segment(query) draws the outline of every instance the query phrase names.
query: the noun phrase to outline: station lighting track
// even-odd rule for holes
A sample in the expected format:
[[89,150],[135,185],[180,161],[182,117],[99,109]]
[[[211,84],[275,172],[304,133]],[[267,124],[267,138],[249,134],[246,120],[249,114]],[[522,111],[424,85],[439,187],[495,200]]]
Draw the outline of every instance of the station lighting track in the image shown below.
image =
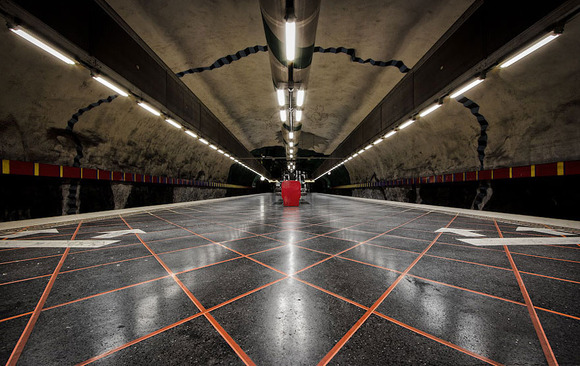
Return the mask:
[[[234,156],[222,148],[203,137],[198,133],[184,127],[182,123],[176,121],[176,118],[160,111],[145,101],[140,97],[121,87],[109,77],[101,74],[95,74],[93,70],[87,65],[81,65],[90,70],[92,78],[122,97],[127,97],[132,99],[142,108],[154,116],[163,118],[169,124],[174,127],[179,129],[191,137],[206,145],[213,150],[254,173],[259,176],[261,180],[268,179],[261,174],[246,165]],[[63,52],[21,26],[9,26],[10,31],[53,56],[68,65],[74,66],[80,64],[73,58],[68,56]]]
[[[391,137],[401,130],[406,128],[411,125],[419,118],[424,117],[438,109],[443,105],[446,94],[434,103],[416,113],[412,114],[412,117],[377,139],[372,143],[360,148],[350,156],[313,180],[315,181],[326,175],[331,175],[331,172],[336,169],[359,156],[376,145],[380,144],[382,141]],[[549,43],[561,35],[561,31],[553,31],[540,37],[530,44],[501,63],[497,67],[504,69],[514,64],[535,51]],[[475,78],[464,84],[455,91],[449,95],[449,99],[456,99],[465,93],[483,82],[485,73],[496,67],[495,65]]]

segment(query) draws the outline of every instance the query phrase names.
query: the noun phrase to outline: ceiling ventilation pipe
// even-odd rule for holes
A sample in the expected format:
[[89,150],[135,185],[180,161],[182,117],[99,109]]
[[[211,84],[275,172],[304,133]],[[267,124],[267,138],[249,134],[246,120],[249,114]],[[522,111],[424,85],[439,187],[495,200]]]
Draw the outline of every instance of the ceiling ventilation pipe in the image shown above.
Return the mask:
[[278,103],[281,109],[282,134],[286,149],[287,159],[293,160],[298,150],[297,146],[302,125],[302,107],[304,102],[310,68],[312,62],[320,5],[320,0],[260,0],[260,5],[265,33],[269,50],[269,55],[274,88],[277,94]]

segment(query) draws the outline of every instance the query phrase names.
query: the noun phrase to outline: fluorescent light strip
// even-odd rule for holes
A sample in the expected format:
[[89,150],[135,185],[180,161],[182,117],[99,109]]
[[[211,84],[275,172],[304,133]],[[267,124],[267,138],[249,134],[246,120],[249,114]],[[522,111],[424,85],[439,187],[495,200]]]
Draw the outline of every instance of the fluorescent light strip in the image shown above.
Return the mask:
[[219,149],[216,151],[221,154],[225,154],[225,152],[223,150]]
[[294,132],[289,132],[289,139],[293,139],[294,137]]
[[359,150],[358,153],[359,155],[363,153],[365,150],[363,149]]
[[370,144],[366,146],[365,149],[366,150],[368,150],[374,146],[371,144]]
[[284,89],[277,89],[276,94],[277,92],[277,98],[279,106],[284,106],[285,104],[285,100]]
[[385,139],[390,137],[394,135],[395,133],[396,135],[396,131],[392,130],[394,131],[391,131],[384,135],[384,137]]
[[305,91],[301,89],[297,91],[297,100],[296,102],[297,106],[301,107],[303,105],[305,97]]
[[462,95],[467,91],[471,89],[479,84],[485,80],[483,79],[477,79],[466,85],[457,91],[450,95],[450,98],[456,98]]
[[435,104],[425,110],[421,113],[420,112],[420,117],[424,117],[437,109],[441,107],[441,104]]
[[509,59],[500,65],[500,68],[507,68],[521,59],[547,44],[559,36],[559,34],[550,33],[533,44],[529,47],[524,50],[513,57]]
[[218,147],[214,146],[216,145],[211,144],[208,146],[214,150],[218,150]]
[[49,53],[55,57],[66,63],[70,65],[76,64],[76,62],[55,49],[37,38],[26,31],[19,27],[17,28],[10,28],[11,31],[24,39],[40,48]]
[[144,109],[157,116],[161,116],[161,113],[147,104],[143,102],[139,102],[138,105]]
[[377,145],[383,141],[383,139],[381,138],[379,138],[373,142],[373,145]]
[[186,131],[184,132],[192,137],[197,138],[199,137],[192,131],[188,130]]
[[294,150],[295,149],[291,148],[289,150],[290,154],[293,154]]
[[280,118],[282,122],[286,122],[287,118],[286,114],[286,110],[280,110]]
[[295,57],[295,53],[296,29],[296,22],[286,22],[285,27],[285,35],[286,57],[287,61],[293,61]]
[[288,145],[289,143],[289,147],[293,147],[294,145],[295,144],[291,141],[289,141]]
[[164,120],[166,121],[166,122],[175,127],[181,129],[182,126],[180,124],[173,120],[169,118],[168,118]]
[[302,110],[296,110],[296,121],[299,122],[301,121],[302,117]]
[[100,76],[93,76],[93,80],[94,79],[103,85],[114,91],[118,94],[124,97],[128,97],[128,93],[124,91],[115,85]]
[[400,125],[398,128],[400,130],[404,129],[409,126],[415,122],[415,120],[411,120],[413,119],[409,120]]
[[206,139],[202,138],[201,138],[198,140],[204,144],[209,145],[209,143]]

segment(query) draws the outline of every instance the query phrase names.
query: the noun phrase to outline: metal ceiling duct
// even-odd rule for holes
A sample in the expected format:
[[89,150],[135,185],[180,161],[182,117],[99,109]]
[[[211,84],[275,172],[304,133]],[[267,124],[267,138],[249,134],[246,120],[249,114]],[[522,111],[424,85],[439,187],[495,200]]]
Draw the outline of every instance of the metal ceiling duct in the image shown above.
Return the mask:
[[[285,107],[289,112],[287,122],[282,124],[282,134],[286,147],[287,158],[290,158],[288,141],[294,141],[294,153],[298,150],[298,143],[302,124],[295,119],[296,94],[298,90],[306,91],[310,67],[312,61],[318,20],[320,8],[320,0],[260,0],[260,5],[264,29],[268,45],[273,84],[276,90],[283,89],[285,96]],[[285,42],[287,21],[295,23],[296,30],[295,45],[295,57],[293,61],[286,61],[286,46]],[[288,138],[291,131],[295,134],[293,139]]]

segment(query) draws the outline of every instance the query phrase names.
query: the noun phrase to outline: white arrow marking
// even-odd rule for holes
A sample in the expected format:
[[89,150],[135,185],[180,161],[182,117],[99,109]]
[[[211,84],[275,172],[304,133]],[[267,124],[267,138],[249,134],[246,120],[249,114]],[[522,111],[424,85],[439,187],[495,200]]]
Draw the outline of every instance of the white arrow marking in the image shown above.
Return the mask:
[[95,239],[107,239],[134,233],[137,234],[143,234],[147,233],[139,229],[133,229],[131,230],[119,230],[115,231],[103,232],[101,232],[105,234],[92,237]]
[[545,228],[541,228],[521,227],[517,227],[516,230],[518,232],[537,232],[546,234],[551,235],[559,236],[574,235],[576,234],[572,234],[568,233]]
[[439,229],[434,232],[439,233],[452,233],[467,237],[483,237],[484,235],[477,233],[474,232],[479,230],[458,229],[454,228],[441,228]]
[[58,233],[58,229],[45,229],[43,230],[37,230],[23,231],[12,234],[0,236],[0,238],[15,238],[27,236],[36,234],[47,233],[53,234]]
[[557,245],[580,244],[580,238],[568,237],[536,237],[532,238],[493,238],[471,239],[457,239],[463,242],[477,246],[491,246],[514,245]]
[[48,247],[58,248],[77,247],[100,247],[111,244],[119,242],[119,240],[5,240],[0,242],[0,247],[5,248],[16,248],[25,247],[29,248]]

